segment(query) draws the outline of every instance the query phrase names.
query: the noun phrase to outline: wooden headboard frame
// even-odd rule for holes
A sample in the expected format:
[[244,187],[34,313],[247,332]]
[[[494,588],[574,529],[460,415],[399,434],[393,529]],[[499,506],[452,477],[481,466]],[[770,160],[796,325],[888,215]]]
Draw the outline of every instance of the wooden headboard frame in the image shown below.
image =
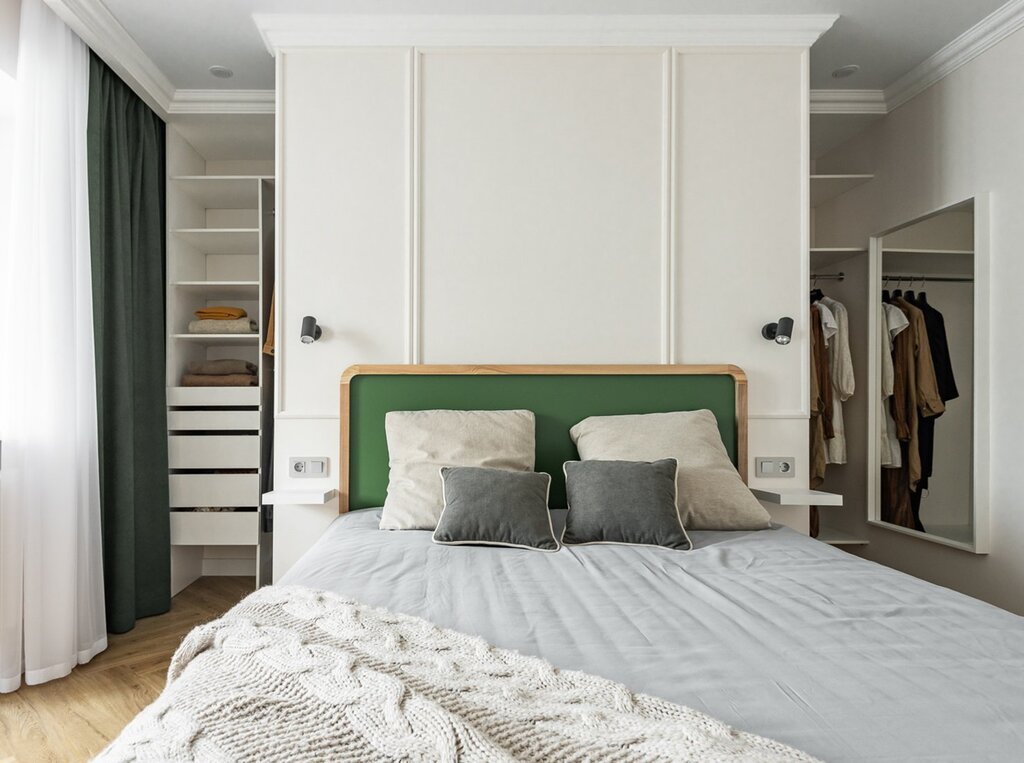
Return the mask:
[[339,513],[347,512],[349,507],[350,453],[350,382],[355,376],[370,375],[621,375],[728,375],[734,379],[737,441],[736,446],[737,471],[746,484],[748,467],[747,460],[748,422],[747,411],[747,379],[743,370],[733,365],[680,365],[676,364],[650,365],[472,365],[404,364],[400,365],[375,365],[351,366],[343,374],[341,380],[340,421],[340,462]]

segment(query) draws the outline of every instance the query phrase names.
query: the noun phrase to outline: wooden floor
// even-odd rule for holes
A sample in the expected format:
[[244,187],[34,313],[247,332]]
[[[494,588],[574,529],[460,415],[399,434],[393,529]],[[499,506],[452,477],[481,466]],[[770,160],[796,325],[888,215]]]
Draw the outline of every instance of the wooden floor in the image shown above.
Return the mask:
[[126,634],[109,636],[108,649],[64,678],[36,686],[24,686],[17,692],[0,696],[0,763],[36,763],[42,761],[84,761],[97,754],[144,707],[154,700],[163,688],[170,659],[184,635],[196,625],[219,616],[254,588],[252,577],[203,577],[174,597],[170,613],[139,620],[135,628]]

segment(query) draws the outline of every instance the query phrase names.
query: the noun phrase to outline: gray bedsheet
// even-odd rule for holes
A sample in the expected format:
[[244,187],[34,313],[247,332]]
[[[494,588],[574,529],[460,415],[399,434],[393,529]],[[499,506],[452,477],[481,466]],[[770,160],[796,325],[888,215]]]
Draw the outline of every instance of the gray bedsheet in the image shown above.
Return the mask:
[[[853,556],[784,528],[752,532],[693,532],[694,552],[620,546],[583,546],[548,554],[516,549],[434,546],[427,531],[378,531],[379,510],[365,510],[341,516],[281,582],[325,589],[478,636],[496,645],[545,658],[560,667],[586,671],[624,683],[628,687],[701,710],[735,727],[784,742],[829,761],[1003,761],[1024,760],[1024,618]],[[564,512],[555,511],[557,533]]]

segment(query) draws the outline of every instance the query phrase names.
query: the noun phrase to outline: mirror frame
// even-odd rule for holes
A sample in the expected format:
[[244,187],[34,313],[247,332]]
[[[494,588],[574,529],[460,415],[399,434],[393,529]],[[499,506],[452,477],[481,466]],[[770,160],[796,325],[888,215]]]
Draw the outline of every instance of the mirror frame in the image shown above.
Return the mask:
[[[990,303],[991,223],[989,193],[978,194],[950,203],[874,235],[869,241],[869,304],[876,300],[882,289],[882,243],[885,236],[972,201],[974,205],[974,367],[972,411],[973,437],[972,479],[973,485],[973,540],[970,544],[881,521],[881,481],[878,446],[879,418],[877,405],[868,405],[868,437],[867,519],[868,525],[977,554],[988,554],[990,545],[990,528],[989,524],[990,492]],[[876,400],[880,397],[880,348],[878,339],[881,319],[881,302],[876,310],[869,310],[869,354],[868,363],[869,399]]]

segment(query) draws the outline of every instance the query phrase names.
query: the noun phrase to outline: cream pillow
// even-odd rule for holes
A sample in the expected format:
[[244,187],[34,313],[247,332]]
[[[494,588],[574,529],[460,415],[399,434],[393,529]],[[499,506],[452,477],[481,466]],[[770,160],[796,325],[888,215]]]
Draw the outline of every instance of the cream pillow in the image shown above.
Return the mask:
[[533,412],[525,410],[490,411],[427,410],[423,411],[391,411],[385,415],[385,430],[389,453],[389,482],[380,524],[380,529],[436,529],[443,506],[442,480],[439,475],[441,467],[450,466],[485,467],[533,472],[535,460],[535,418]]
[[582,459],[645,461],[674,458],[678,461],[677,494],[680,515],[686,528],[698,530],[745,530],[764,529],[770,527],[770,516],[740,478],[723,444],[714,414],[708,410],[678,412],[590,417],[572,427],[570,434]]

